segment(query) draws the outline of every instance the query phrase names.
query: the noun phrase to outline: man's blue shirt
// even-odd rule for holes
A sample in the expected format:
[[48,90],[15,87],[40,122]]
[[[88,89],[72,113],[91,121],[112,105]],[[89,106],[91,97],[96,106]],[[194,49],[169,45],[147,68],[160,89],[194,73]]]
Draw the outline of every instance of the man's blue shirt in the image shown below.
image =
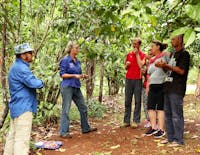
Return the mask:
[[29,63],[26,62],[19,58],[17,58],[10,70],[8,77],[9,88],[10,94],[11,100],[10,98],[9,106],[11,117],[11,118],[15,118],[28,111],[36,113],[35,112],[37,111],[37,107],[36,90],[38,88],[42,88],[44,85],[43,81],[39,79],[36,78],[30,70],[29,65],[30,67]]
[[[67,55],[69,56],[65,56],[60,62],[60,76],[62,76],[64,74],[82,74],[81,65],[80,61],[78,59],[75,63],[72,59],[71,56]],[[80,88],[81,84],[80,85],[80,80],[75,78],[65,78],[67,79],[63,79],[62,83],[61,81],[61,86],[63,87],[68,86],[78,88]]]

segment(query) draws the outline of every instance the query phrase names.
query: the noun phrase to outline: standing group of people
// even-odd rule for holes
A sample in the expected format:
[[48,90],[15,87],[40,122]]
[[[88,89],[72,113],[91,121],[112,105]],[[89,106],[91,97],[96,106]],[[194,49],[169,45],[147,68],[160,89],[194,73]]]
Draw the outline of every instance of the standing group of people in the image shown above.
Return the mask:
[[[142,72],[142,68],[147,62],[147,56],[140,50],[141,40],[137,38],[133,40],[133,44],[134,50],[127,55],[125,63],[127,72],[126,74],[125,95],[125,106],[124,123],[122,127],[138,127],[141,117],[141,109],[142,81],[142,73],[147,73],[147,82],[145,85],[145,94],[147,98],[147,105],[145,109],[149,113],[145,116],[150,120],[151,128],[146,133],[147,136],[153,135],[156,137],[161,137],[165,135],[165,129],[168,138],[161,143],[170,143],[170,146],[178,146],[184,144],[183,137],[184,124],[183,109],[183,98],[185,94],[187,77],[189,68],[190,56],[188,52],[184,50],[183,41],[183,35],[172,37],[172,45],[176,51],[167,56],[163,51],[168,46],[158,41],[152,42],[152,46],[148,58],[148,64],[147,71]],[[30,69],[30,64],[33,59],[34,49],[27,43],[23,43],[15,47],[15,51],[16,59],[9,72],[8,79],[10,95],[11,98],[9,104],[11,118],[10,123],[10,127],[6,141],[4,152],[4,155],[29,155],[29,144],[33,118],[32,114],[37,111],[36,89],[44,88],[44,82],[34,76]],[[62,79],[61,86],[62,104],[62,108],[59,137],[66,138],[71,138],[69,127],[70,123],[69,112],[72,100],[76,105],[80,113],[81,125],[81,130],[83,134],[95,131],[98,129],[90,126],[88,122],[88,116],[87,107],[80,89],[81,86],[80,79],[88,78],[88,76],[82,73],[80,61],[76,58],[79,51],[78,44],[75,42],[69,42],[66,52],[68,53],[60,62],[60,76]],[[196,97],[200,95],[200,72],[199,70],[198,83],[195,93]],[[131,122],[132,100],[134,94],[135,108],[133,115],[133,120]]]
[[[158,41],[153,41],[150,52],[150,57],[148,61],[147,72],[146,94],[147,96],[147,106],[148,118],[151,124],[151,126],[145,134],[148,136],[154,135],[155,138],[160,138],[167,134],[167,138],[160,143],[170,143],[169,146],[173,147],[183,145],[184,143],[183,139],[184,127],[183,104],[183,100],[185,93],[186,89],[186,85],[189,68],[190,60],[190,56],[188,52],[184,49],[183,35],[179,35],[172,38],[171,43],[175,51],[169,53],[163,52],[168,46]],[[140,123],[142,79],[142,66],[146,64],[145,54],[140,50],[141,40],[137,38],[133,40],[133,44],[134,50],[129,53],[126,57],[125,63],[127,72],[126,74],[125,95],[125,105],[124,122],[122,127],[129,127],[127,126],[137,127]],[[135,102],[135,107],[133,115],[133,120],[131,123],[132,98],[134,94]],[[196,91],[198,94],[199,88]]]

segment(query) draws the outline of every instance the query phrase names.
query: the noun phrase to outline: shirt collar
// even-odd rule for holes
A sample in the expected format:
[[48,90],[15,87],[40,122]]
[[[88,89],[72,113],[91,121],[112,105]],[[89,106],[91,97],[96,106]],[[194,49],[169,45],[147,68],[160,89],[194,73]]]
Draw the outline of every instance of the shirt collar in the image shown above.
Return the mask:
[[31,65],[29,63],[25,61],[20,58],[16,58],[18,59],[15,61],[23,63],[27,66],[29,67]]

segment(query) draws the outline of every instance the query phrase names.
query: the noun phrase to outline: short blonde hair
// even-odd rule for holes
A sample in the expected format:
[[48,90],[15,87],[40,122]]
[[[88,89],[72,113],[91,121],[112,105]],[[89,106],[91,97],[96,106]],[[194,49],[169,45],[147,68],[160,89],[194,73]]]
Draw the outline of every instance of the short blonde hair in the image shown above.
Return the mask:
[[65,50],[66,50],[67,53],[70,54],[71,50],[74,46],[75,45],[79,44],[76,42],[78,41],[69,41]]

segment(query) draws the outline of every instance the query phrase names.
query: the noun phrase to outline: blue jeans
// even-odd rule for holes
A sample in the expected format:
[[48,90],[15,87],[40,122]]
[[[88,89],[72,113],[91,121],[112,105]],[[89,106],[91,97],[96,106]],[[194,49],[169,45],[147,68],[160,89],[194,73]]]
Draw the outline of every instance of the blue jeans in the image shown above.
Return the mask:
[[168,141],[170,142],[174,141],[180,144],[184,144],[183,138],[184,130],[184,124],[183,107],[183,96],[177,94],[171,93],[166,93],[164,96],[164,103],[165,121],[166,129]]
[[126,79],[125,88],[125,110],[124,119],[124,123],[126,123],[130,124],[131,115],[132,107],[132,98],[134,93],[135,107],[133,115],[133,121],[137,123],[140,123],[141,111],[141,103],[142,87],[142,80],[138,79],[139,80],[134,80]]
[[90,125],[89,127],[88,120],[87,107],[85,104],[85,102],[82,94],[80,88],[76,88],[65,86],[66,87],[61,87],[62,101],[62,112],[61,116],[60,131],[60,135],[63,135],[69,133],[69,127],[70,123],[69,116],[69,112],[71,105],[72,100],[73,100],[77,107],[79,111],[80,115],[81,122],[81,126],[82,132],[86,132],[90,130]]

